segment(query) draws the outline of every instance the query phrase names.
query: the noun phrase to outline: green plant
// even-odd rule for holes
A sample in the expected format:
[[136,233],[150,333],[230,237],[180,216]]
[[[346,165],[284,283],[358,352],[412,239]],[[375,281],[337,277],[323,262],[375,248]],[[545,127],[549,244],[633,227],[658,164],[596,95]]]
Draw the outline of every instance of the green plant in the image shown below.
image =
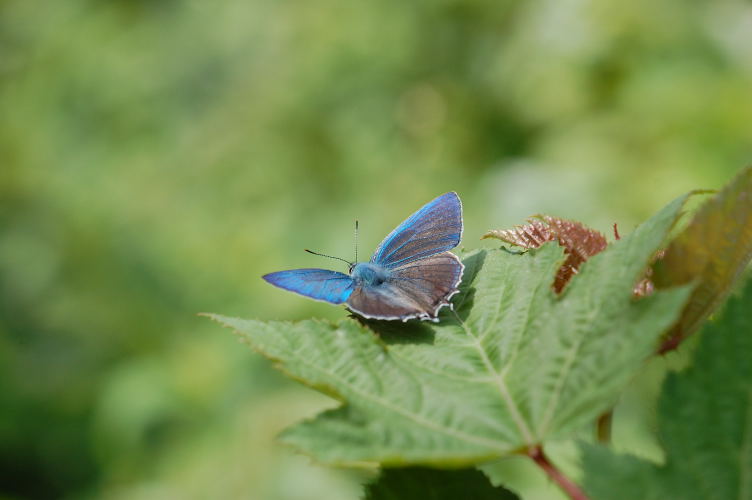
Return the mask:
[[[289,376],[340,401],[342,405],[284,431],[281,440],[327,464],[343,466],[466,468],[513,455],[527,455],[574,499],[589,498],[583,489],[558,469],[543,451],[549,441],[571,438],[588,425],[607,420],[620,393],[650,357],[677,348],[726,297],[752,255],[752,169],[746,169],[724,190],[708,200],[684,229],[676,229],[689,193],[676,199],[630,234],[611,242],[580,224],[545,216],[513,231],[493,231],[489,235],[528,249],[520,255],[499,249],[473,251],[462,255],[466,270],[459,294],[453,300],[453,308],[443,310],[438,323],[366,321],[356,317],[339,321],[264,322],[209,315],[237,331],[251,347],[272,360]],[[587,459],[609,451],[585,447],[587,488],[597,498],[606,498],[611,472],[617,482],[623,476],[603,468],[611,462]],[[409,485],[400,497],[392,476],[383,477],[392,487],[371,487],[369,498],[408,498]],[[477,480],[477,476],[436,472],[425,476],[434,484]],[[741,362],[738,370],[717,371],[717,385],[744,383]],[[662,478],[647,466],[612,459],[659,483]],[[752,468],[751,446],[743,445],[741,467]],[[407,485],[411,474],[427,475],[425,469],[406,469],[397,476]],[[682,393],[671,378],[666,389],[677,404]],[[752,498],[752,486],[744,482],[739,498]],[[752,336],[746,322],[733,334]],[[590,473],[595,470],[600,481],[591,488]],[[662,425],[691,425],[667,418]],[[692,384],[692,375],[679,375],[688,379],[678,385]],[[527,240],[521,236],[534,233],[540,237]],[[739,300],[752,304],[749,294]],[[741,314],[739,305],[729,315]]]

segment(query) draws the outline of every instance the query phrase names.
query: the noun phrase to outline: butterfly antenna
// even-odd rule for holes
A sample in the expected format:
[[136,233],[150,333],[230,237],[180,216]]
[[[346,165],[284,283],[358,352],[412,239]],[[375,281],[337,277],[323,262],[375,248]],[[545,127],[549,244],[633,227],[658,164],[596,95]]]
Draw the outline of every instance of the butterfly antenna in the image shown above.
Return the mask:
[[358,260],[358,256],[357,258],[358,250],[358,221],[356,218],[355,225],[355,261],[357,264]]
[[352,267],[353,263],[341,258],[328,255],[312,251],[308,249],[304,249],[304,251],[314,255],[321,256],[333,259],[342,261],[346,263]]

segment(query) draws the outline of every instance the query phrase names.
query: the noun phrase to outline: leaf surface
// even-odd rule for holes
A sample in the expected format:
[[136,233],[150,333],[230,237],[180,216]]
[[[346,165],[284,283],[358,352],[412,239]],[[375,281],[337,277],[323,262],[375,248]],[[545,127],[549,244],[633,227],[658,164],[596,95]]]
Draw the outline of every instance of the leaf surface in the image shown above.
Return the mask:
[[603,446],[583,445],[584,486],[593,499],[612,500],[631,499],[660,500],[671,498],[686,500],[752,500],[752,362],[752,281],[749,281],[742,297],[731,299],[719,322],[708,324],[696,352],[692,367],[681,373],[670,375],[665,382],[659,406],[659,434],[666,451],[666,463],[660,466],[627,455],[617,455]]
[[677,199],[629,235],[587,261],[562,294],[555,294],[551,285],[565,257],[562,247],[551,243],[519,256],[496,250],[474,252],[464,257],[466,267],[460,292],[453,300],[454,309],[443,308],[439,323],[412,321],[407,323],[348,319],[335,324],[310,319],[296,323],[247,320],[218,316],[212,317],[237,331],[255,349],[275,361],[289,375],[340,400],[342,405],[286,430],[281,439],[323,462],[344,465],[374,462],[389,465],[433,465],[457,468],[521,452],[548,439],[566,437],[610,407],[621,389],[653,351],[661,334],[674,322],[687,297],[689,288],[662,291],[635,301],[631,290],[676,220],[686,197]]

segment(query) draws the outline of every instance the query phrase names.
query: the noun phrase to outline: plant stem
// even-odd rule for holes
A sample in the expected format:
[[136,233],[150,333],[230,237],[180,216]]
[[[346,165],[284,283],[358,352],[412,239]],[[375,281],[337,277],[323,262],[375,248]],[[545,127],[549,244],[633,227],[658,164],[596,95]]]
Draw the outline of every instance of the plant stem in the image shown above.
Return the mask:
[[609,410],[598,417],[596,424],[596,437],[599,442],[605,444],[609,443],[611,439],[611,433],[613,418],[613,410]]
[[581,488],[564,475],[555,465],[551,463],[540,445],[538,445],[528,450],[528,454],[538,466],[542,468],[547,475],[573,500],[589,500]]
[[662,343],[657,352],[658,355],[663,355],[673,350],[677,349],[684,339],[682,335],[678,334],[674,334],[674,335],[668,338]]

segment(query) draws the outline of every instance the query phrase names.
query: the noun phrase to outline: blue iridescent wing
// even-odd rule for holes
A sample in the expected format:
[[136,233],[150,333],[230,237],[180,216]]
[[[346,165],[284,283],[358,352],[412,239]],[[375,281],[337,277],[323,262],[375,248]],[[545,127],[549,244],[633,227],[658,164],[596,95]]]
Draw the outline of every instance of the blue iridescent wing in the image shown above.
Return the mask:
[[377,285],[358,284],[347,301],[348,308],[366,318],[383,319],[400,319],[404,321],[411,318],[436,319],[440,308],[449,303],[449,299],[458,291],[457,287],[461,279],[464,268],[458,257],[448,252],[442,253],[414,261],[389,270],[389,277],[383,282]]
[[371,259],[372,263],[381,265],[387,268],[395,268],[419,259],[452,249],[459,244],[462,233],[462,209],[460,200],[455,192],[450,192],[440,196],[428,203],[412,215],[390,233],[382,242],[376,250]]
[[348,300],[354,288],[354,283],[351,277],[343,273],[321,269],[297,269],[264,274],[263,279],[275,286],[303,295],[310,298],[335,304],[341,304]]

